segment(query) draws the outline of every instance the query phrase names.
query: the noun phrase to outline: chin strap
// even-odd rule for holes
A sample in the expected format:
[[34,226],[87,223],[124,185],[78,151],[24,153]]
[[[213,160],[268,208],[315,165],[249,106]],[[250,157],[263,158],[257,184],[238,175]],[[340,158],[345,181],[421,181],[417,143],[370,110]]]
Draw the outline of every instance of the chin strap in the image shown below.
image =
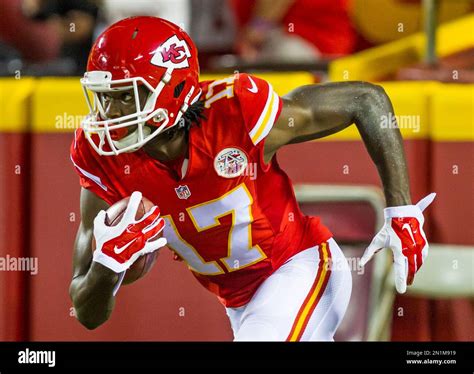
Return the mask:
[[[113,142],[113,143],[118,150],[125,148],[139,142],[139,133],[138,129],[137,129],[120,140],[114,141]],[[148,126],[143,126],[143,136],[144,138],[151,134],[151,130]]]

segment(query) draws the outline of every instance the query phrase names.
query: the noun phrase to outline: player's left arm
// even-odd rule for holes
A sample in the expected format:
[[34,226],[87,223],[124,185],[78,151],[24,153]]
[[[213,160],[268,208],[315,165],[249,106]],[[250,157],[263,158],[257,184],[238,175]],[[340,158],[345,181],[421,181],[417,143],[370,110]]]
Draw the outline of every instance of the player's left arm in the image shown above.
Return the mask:
[[267,163],[278,149],[287,144],[299,143],[327,136],[336,133],[353,124],[357,126],[366,147],[379,172],[383,185],[388,206],[406,205],[411,203],[408,176],[401,134],[398,128],[381,127],[382,118],[394,118],[389,116],[394,111],[389,98],[381,87],[373,84],[362,82],[342,82],[299,87],[283,98],[283,106],[281,115],[265,140],[264,155]]
[[428,250],[428,244],[422,228],[424,220],[422,212],[434,198],[433,193],[415,205],[411,204],[408,173],[401,133],[397,126],[382,126],[383,120],[395,118],[392,103],[382,87],[369,83],[356,81],[303,86],[293,91],[283,98],[282,113],[265,140],[264,149],[264,161],[269,162],[278,149],[285,145],[304,142],[334,134],[353,124],[356,126],[381,178],[388,208],[385,209],[385,225],[371,243],[361,261],[365,264],[377,250],[385,247],[391,248],[394,254],[396,283],[398,292],[405,292],[407,284],[411,284],[415,274],[422,264]]

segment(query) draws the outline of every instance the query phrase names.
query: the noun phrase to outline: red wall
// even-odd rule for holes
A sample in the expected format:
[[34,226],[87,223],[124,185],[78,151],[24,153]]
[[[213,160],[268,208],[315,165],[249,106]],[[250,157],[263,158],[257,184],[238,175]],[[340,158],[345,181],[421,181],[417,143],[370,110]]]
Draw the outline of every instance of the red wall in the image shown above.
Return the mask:
[[471,226],[474,221],[474,201],[473,194],[474,172],[473,164],[474,158],[474,147],[472,142],[439,142],[433,143],[432,156],[431,181],[433,188],[439,195],[431,215],[434,221],[433,240],[435,242],[458,244],[474,244],[474,231]]
[[[4,259],[10,257],[14,258],[29,257],[29,237],[28,194],[27,185],[31,170],[28,164],[28,156],[25,151],[28,147],[28,137],[22,134],[8,134],[0,133],[0,193],[0,257]],[[0,341],[10,341],[23,340],[28,338],[28,284],[29,274],[21,271],[0,271]]]

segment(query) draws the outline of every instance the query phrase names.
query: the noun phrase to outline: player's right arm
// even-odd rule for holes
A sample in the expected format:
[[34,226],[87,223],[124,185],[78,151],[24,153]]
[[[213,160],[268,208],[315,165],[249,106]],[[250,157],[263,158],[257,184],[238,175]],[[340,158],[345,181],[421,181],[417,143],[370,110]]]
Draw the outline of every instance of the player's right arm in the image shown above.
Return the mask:
[[[163,231],[165,223],[161,217],[159,207],[155,205],[148,210],[140,219],[136,218],[139,207],[142,201],[142,194],[138,191],[133,192],[128,199],[127,206],[117,224],[107,225],[107,203],[99,198],[95,193],[83,188],[81,192],[81,222],[75,244],[73,279],[70,288],[70,293],[76,312],[76,316],[85,327],[93,329],[107,321],[114,307],[115,294],[126,272],[140,256],[153,252],[166,245],[166,239],[158,236]],[[92,240],[95,240],[95,249],[92,254]]]
[[92,329],[96,328],[107,321],[114,307],[115,299],[113,293],[114,287],[117,283],[119,279],[119,275],[110,269],[97,262],[92,261],[92,244],[94,225],[94,219],[100,211],[108,209],[108,204],[92,192],[82,187],[80,200],[81,218],[81,222],[76,237],[74,247],[73,270],[73,276],[69,290],[77,318],[86,328]]

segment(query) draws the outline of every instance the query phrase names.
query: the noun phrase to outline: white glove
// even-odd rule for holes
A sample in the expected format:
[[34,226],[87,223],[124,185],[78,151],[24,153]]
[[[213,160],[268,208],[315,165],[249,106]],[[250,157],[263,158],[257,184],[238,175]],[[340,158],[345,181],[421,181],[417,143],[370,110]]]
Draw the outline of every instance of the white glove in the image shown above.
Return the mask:
[[423,229],[424,217],[422,213],[434,200],[436,193],[431,193],[414,205],[390,207],[384,209],[384,214],[385,222],[383,227],[374,238],[371,243],[365,251],[361,259],[361,265],[364,266],[373,256],[377,252],[383,248],[389,248],[393,251],[396,290],[400,293],[405,293],[407,285],[412,285],[415,274],[422,265],[428,253],[429,246]]
[[128,269],[139,257],[145,254],[150,253],[166,245],[167,241],[163,238],[152,240],[155,237],[164,229],[165,222],[160,216],[160,209],[156,205],[138,221],[135,218],[140,203],[143,195],[137,191],[132,193],[125,211],[119,223],[115,226],[109,226],[105,224],[106,213],[104,210],[100,211],[94,220],[94,230],[93,234],[96,242],[96,248],[93,255],[93,261],[100,263],[117,273],[121,273]]

